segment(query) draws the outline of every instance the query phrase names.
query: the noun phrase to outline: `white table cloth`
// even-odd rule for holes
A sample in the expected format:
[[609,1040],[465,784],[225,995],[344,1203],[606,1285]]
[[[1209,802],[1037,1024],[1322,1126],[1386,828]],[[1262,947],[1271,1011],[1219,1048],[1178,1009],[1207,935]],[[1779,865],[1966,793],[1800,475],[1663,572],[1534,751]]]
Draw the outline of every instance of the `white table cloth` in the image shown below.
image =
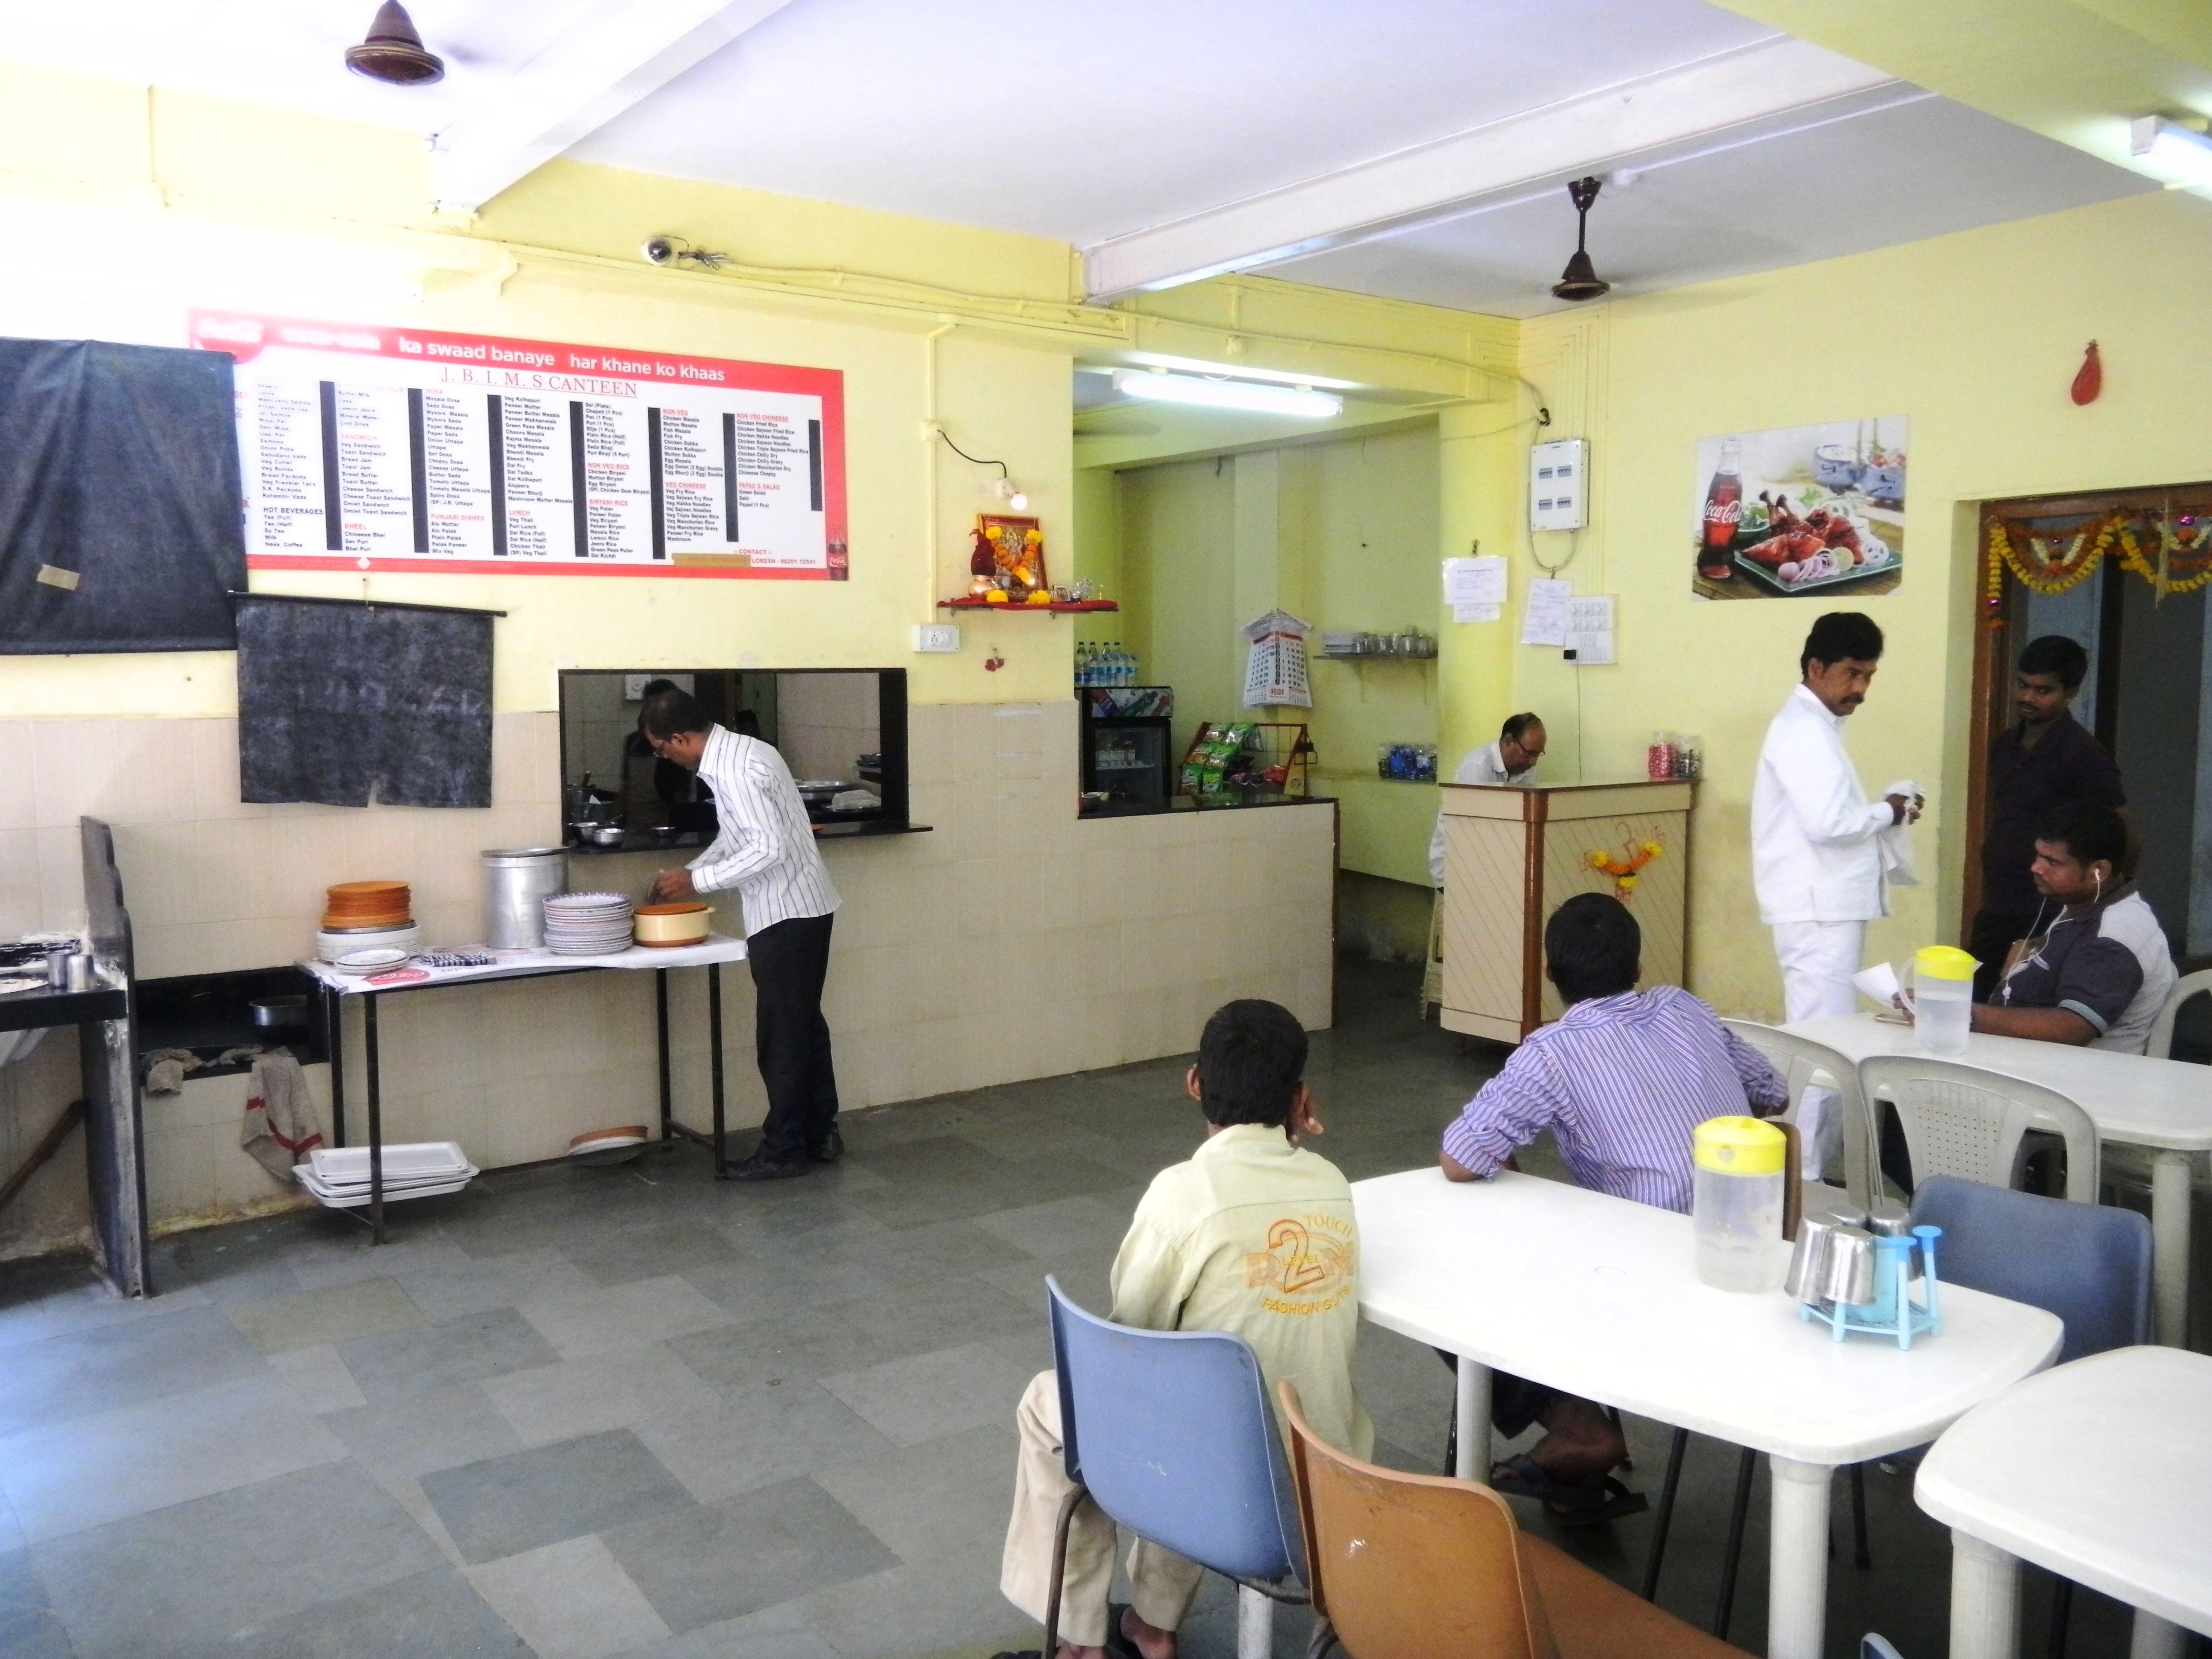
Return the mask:
[[1921,1466],[1914,1495],[1923,1510],[1954,1528],[1952,1659],[2014,1659],[2017,1648],[2017,1561],[2023,1559],[2136,1607],[2133,1659],[2179,1659],[2185,1629],[2212,1635],[2212,1358],[2161,1347],[2134,1347],[2092,1357],[2045,1372],[1976,1407],[1945,1432]]
[[2045,1311],[1957,1287],[1942,1288],[1943,1332],[1903,1352],[1893,1343],[1861,1337],[1838,1343],[1782,1293],[1741,1294],[1713,1290],[1696,1279],[1688,1217],[1511,1171],[1486,1182],[1450,1183],[1433,1167],[1361,1182],[1352,1187],[1360,1236],[1361,1312],[1379,1325],[1460,1356],[1459,1474],[1486,1480],[1489,1468],[1489,1379],[1492,1367],[1769,1454],[1773,1477],[1769,1652],[1776,1659],[1820,1659],[1825,1618],[1830,1480],[1835,1468],[1925,1443],[1980,1401],[2048,1364],[2062,1340],[2061,1322]]
[[2186,1344],[2190,1267],[2191,1159],[2212,1147],[2212,1067],[2089,1048],[1973,1033],[1964,1054],[1931,1056],[1920,1048],[1911,1028],[1862,1013],[1793,1022],[1781,1029],[1826,1044],[1856,1062],[1875,1054],[1950,1060],[2052,1089],[2075,1100],[2092,1118],[2101,1140],[2151,1148],[2154,1297],[2160,1340],[2179,1347]]

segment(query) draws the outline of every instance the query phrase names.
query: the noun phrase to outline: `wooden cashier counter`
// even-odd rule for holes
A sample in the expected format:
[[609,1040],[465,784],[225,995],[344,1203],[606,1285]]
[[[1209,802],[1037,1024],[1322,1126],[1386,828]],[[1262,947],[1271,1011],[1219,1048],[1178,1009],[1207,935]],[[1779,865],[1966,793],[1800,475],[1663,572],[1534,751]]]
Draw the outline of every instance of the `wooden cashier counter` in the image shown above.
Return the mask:
[[1444,784],[1442,787],[1442,1024],[1449,1030],[1514,1043],[1563,1012],[1558,993],[1543,974],[1542,937],[1545,922],[1560,902],[1578,893],[1607,892],[1626,900],[1642,930],[1644,984],[1682,983],[1689,847],[1688,820],[1696,784],[1689,781],[1624,781],[1571,784]]

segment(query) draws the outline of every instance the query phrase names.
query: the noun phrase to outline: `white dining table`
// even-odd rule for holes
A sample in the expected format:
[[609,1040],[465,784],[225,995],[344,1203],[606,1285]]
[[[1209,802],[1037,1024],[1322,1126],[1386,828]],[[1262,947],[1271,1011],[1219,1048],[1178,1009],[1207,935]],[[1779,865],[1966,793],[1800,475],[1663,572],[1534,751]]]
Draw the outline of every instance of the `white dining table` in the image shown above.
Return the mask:
[[2136,1608],[2130,1659],[2180,1659],[2190,1630],[2212,1636],[2212,1358],[2165,1347],[2119,1349],[2054,1368],[1972,1409],[1945,1433],[1922,1462],[1914,1496],[1923,1510],[1953,1529],[1952,1659],[2014,1659],[2018,1644],[2018,1563],[2024,1559]]
[[2050,1364],[2062,1340],[2061,1322],[2046,1311],[1958,1287],[1942,1287],[1942,1330],[1902,1352],[1894,1342],[1859,1336],[1838,1342],[1780,1291],[1741,1294],[1710,1288],[1695,1277],[1689,1217],[1509,1170],[1487,1182],[1450,1183],[1433,1167],[1355,1182],[1361,1313],[1378,1325],[1458,1356],[1458,1474],[1486,1481],[1490,1466],[1490,1374],[1495,1369],[1768,1454],[1772,1475],[1768,1653],[1775,1659],[1820,1659],[1823,1650],[1831,1480],[1834,1468],[1927,1443],[1971,1407]]
[[1917,1044],[1911,1027],[1860,1013],[1793,1022],[1779,1028],[1832,1047],[1856,1063],[1873,1054],[1946,1059],[2050,1088],[2075,1100],[2090,1116],[2102,1141],[2143,1146],[2153,1153],[2151,1188],[2155,1323],[2160,1341],[2185,1347],[2190,1284],[2191,1169],[2193,1158],[2212,1149],[2212,1067],[2090,1048],[1972,1033],[1965,1054],[1931,1057]]

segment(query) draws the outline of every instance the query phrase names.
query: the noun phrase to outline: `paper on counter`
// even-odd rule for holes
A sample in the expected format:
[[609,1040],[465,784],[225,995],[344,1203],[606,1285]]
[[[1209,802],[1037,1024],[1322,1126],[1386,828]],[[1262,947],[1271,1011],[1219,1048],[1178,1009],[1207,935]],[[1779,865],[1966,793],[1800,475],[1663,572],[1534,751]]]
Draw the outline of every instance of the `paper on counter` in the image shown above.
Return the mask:
[[1884,1010],[1891,1009],[1900,991],[1900,984],[1892,965],[1884,961],[1863,969],[1853,975],[1852,983],[1861,993]]
[[1568,580],[1537,579],[1529,581],[1520,641],[1522,645],[1564,647],[1567,642],[1569,605],[1572,593],[1572,583]]

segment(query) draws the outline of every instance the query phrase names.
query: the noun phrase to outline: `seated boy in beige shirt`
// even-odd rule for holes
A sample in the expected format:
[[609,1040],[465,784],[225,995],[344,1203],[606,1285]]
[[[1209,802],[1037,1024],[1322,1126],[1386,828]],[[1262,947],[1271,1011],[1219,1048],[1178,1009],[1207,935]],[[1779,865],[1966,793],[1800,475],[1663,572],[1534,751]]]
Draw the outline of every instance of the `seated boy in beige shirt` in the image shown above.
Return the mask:
[[[1312,1425],[1334,1444],[1364,1459],[1372,1453],[1373,1427],[1352,1390],[1352,1370],[1358,1327],[1356,1234],[1349,1184],[1332,1164],[1297,1145],[1301,1136],[1322,1132],[1302,1076],[1309,1044],[1295,1017],[1273,1002],[1244,1000],[1225,1005],[1210,1018],[1185,1086],[1206,1115],[1207,1139],[1189,1160],[1160,1172],[1139,1204],[1113,1267],[1111,1320],[1138,1329],[1229,1331],[1254,1348],[1273,1402],[1281,1381],[1295,1382]],[[1033,1379],[1017,1412],[1021,1445],[1001,1581],[1006,1597],[1041,1622],[1048,1595],[1054,1526],[1067,1491],[1055,1375],[1048,1370]],[[1060,1607],[1061,1659],[1098,1659],[1106,1653],[1115,1527],[1086,1498],[1071,1522]],[[1177,1629],[1200,1587],[1200,1566],[1141,1540],[1128,1558],[1133,1603],[1121,1611],[1115,1650],[1173,1659]]]

